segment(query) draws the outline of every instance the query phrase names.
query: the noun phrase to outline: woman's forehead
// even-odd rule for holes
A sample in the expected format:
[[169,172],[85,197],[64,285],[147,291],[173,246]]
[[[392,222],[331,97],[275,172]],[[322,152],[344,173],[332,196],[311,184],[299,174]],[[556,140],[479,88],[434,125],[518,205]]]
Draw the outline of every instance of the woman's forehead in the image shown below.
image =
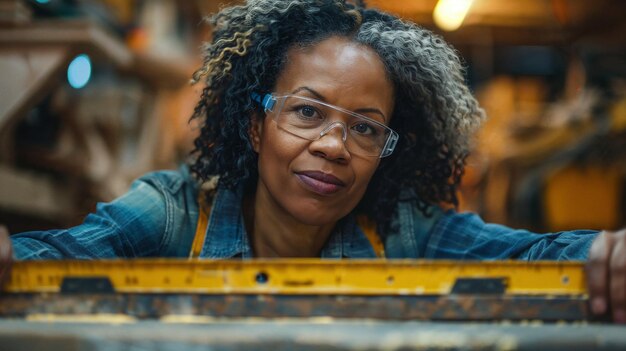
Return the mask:
[[312,88],[329,101],[349,95],[359,97],[366,101],[376,100],[378,104],[387,105],[390,109],[393,99],[393,86],[388,78],[384,64],[373,49],[343,37],[332,37],[310,46],[293,48],[288,51],[286,62],[278,78],[276,85],[276,91],[280,93],[292,93],[304,86]]

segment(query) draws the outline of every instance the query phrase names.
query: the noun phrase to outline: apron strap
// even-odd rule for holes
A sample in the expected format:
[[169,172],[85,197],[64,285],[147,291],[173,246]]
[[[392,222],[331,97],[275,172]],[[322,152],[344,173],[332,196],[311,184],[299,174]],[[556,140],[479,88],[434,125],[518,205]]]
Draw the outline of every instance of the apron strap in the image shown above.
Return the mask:
[[199,209],[199,214],[198,221],[195,233],[194,238],[188,258],[191,259],[198,258],[201,252],[206,238],[206,234],[209,221],[209,217],[211,212],[211,206],[206,203],[205,194],[201,191],[198,197]]
[[378,234],[376,228],[376,222],[363,215],[359,215],[361,216],[357,216],[357,223],[364,233],[369,241],[375,253],[378,258],[385,258],[385,253],[384,246],[379,235]]

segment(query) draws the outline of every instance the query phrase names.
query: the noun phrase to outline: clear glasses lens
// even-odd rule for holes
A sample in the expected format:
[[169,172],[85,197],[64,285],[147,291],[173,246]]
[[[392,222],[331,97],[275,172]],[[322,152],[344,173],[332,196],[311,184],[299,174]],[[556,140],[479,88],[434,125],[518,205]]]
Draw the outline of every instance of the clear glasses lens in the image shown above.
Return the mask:
[[367,117],[308,98],[296,96],[284,96],[276,98],[276,104],[273,115],[279,127],[296,136],[309,140],[316,140],[333,131],[334,127],[343,128],[343,139],[348,151],[357,155],[383,157],[391,153],[393,146],[389,149],[388,140],[393,137],[394,145],[398,135],[381,123]]

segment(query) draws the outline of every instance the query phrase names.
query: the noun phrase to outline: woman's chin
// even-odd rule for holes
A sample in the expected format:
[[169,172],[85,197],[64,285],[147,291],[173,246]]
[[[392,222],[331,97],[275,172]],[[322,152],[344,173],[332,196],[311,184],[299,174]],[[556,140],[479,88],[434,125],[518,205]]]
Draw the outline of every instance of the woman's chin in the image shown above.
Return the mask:
[[305,197],[294,197],[286,202],[284,207],[294,219],[303,224],[314,226],[321,226],[334,224],[349,213],[357,205],[352,203],[354,201],[329,201],[330,199],[325,197],[321,198],[304,196]]
[[336,223],[339,219],[346,215],[332,210],[324,210],[317,208],[315,209],[301,209],[294,211],[291,213],[294,218],[301,223],[306,225],[317,226],[322,226]]

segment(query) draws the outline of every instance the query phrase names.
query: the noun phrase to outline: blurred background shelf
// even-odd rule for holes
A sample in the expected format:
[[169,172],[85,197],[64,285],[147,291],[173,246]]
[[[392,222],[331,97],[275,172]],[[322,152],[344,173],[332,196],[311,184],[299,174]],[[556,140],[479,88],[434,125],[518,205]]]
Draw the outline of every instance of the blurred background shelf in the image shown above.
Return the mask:
[[[0,161],[0,222],[7,224],[11,232],[76,225],[100,201],[108,201],[124,193],[133,179],[149,170],[176,167],[187,158],[198,123],[188,121],[202,87],[188,85],[193,70],[200,65],[201,43],[209,37],[209,27],[201,18],[237,1],[183,0],[0,0]],[[490,117],[479,134],[461,188],[461,210],[477,211],[488,221],[540,231],[554,231],[584,227],[592,229],[617,228],[626,225],[626,193],[624,186],[626,167],[626,7],[622,0],[465,0],[471,5],[459,29],[442,31],[432,16],[439,0],[365,0],[368,5],[392,12],[441,34],[459,51],[467,67],[466,79]],[[88,78],[83,86],[71,86],[70,64],[80,57],[89,59]]]

